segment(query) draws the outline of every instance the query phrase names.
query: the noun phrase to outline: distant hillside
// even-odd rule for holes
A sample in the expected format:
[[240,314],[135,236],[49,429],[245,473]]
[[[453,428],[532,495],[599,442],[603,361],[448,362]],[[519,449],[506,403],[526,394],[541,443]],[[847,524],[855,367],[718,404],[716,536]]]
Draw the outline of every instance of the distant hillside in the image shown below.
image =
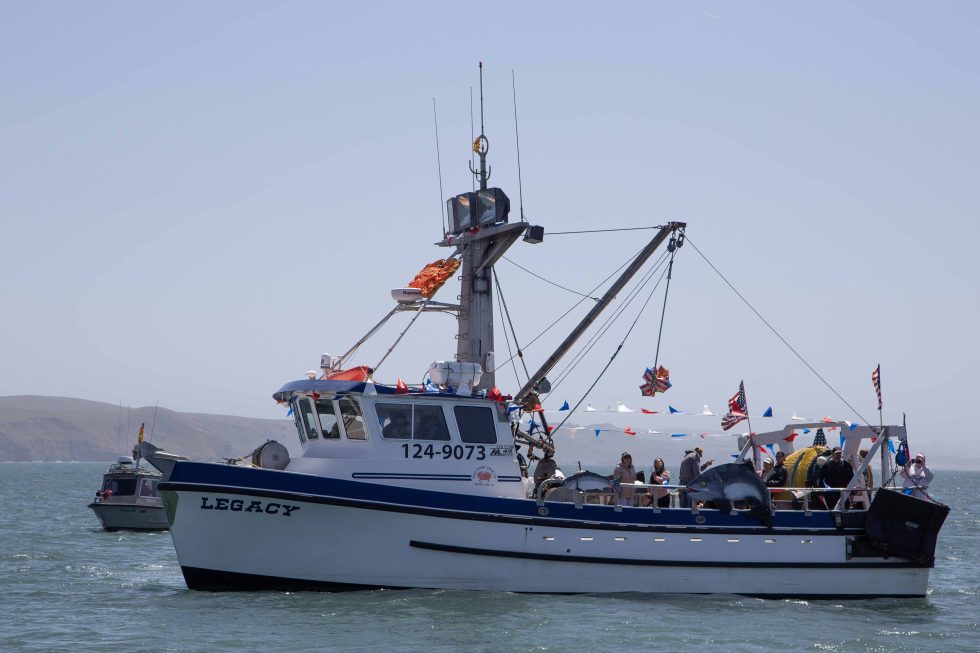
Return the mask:
[[161,448],[197,459],[210,460],[244,455],[268,439],[276,439],[288,447],[291,454],[299,454],[297,438],[292,422],[286,419],[272,420],[203,414],[182,413],[162,408],[146,407],[124,410],[120,426],[120,411],[117,405],[71,398],[34,396],[0,396],[0,461],[108,461],[129,453],[135,443],[140,422],[146,423],[146,439],[150,439],[151,424],[153,429],[152,442]]

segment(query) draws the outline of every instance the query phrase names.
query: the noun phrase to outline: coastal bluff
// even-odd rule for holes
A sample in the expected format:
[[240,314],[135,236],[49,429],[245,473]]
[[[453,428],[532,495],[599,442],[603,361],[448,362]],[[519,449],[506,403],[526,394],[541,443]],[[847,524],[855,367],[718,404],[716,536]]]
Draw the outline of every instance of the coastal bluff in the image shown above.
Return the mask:
[[289,448],[291,455],[300,453],[292,419],[260,419],[221,415],[186,413],[151,406],[120,410],[118,405],[74,398],[22,395],[0,397],[0,462],[53,461],[109,461],[130,453],[137,437],[140,423],[145,423],[145,439],[166,450],[200,460],[213,460],[243,456],[268,439],[278,440]]

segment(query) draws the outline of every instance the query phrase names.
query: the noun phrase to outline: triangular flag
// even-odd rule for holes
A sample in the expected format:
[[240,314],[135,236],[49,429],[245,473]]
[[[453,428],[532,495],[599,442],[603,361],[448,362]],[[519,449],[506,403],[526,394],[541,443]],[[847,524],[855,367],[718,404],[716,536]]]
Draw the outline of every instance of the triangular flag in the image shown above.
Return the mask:
[[654,411],[643,408],[642,410],[641,408],[641,412],[645,414],[657,414],[658,411]]
[[559,409],[559,411],[566,411],[570,410],[570,406],[566,400]]
[[784,438],[785,441],[792,442],[798,435],[797,433],[793,433],[788,436],[789,437]]
[[685,437],[689,435],[688,433],[672,433],[671,436],[673,438]]
[[624,431],[625,434],[630,435],[636,435],[636,431],[633,430],[627,425]]
[[803,433],[806,434],[810,433],[811,431],[810,429],[806,428],[804,430],[803,428]]
[[668,406],[670,414],[672,414],[683,413],[684,411],[679,410],[670,405]]
[[145,423],[141,423],[138,434],[138,443],[142,443],[144,439],[144,431]]
[[406,384],[398,377],[396,384],[396,389],[395,394],[408,394],[408,388]]
[[600,433],[602,429],[596,428],[595,431],[595,435],[598,439]]
[[624,403],[620,402],[616,402],[616,412],[626,412],[630,413],[635,411],[627,407]]
[[549,435],[551,434],[555,427],[551,425],[549,425],[546,430]]
[[849,427],[851,431],[855,430],[857,428],[858,424],[856,423],[852,423]]
[[292,404],[290,404],[289,407],[288,411],[286,416],[289,417],[293,415],[294,409],[294,408]]
[[652,429],[648,429],[648,434],[661,434],[661,432]]
[[888,442],[889,451],[893,454],[895,453],[895,448],[894,443],[892,439],[889,439]]
[[487,393],[487,398],[493,401],[498,402],[503,402],[503,397],[502,393],[496,385]]
[[709,409],[708,405],[705,404],[701,413],[699,413],[703,416],[714,416],[715,414]]
[[794,411],[791,418],[792,420],[803,421],[812,421],[807,418],[798,416],[796,415],[795,411]]
[[762,416],[765,417],[773,417],[773,413],[772,408],[770,405],[763,414]]
[[587,406],[585,410],[585,412],[598,412],[598,410],[593,407],[592,406],[591,404],[587,404]]

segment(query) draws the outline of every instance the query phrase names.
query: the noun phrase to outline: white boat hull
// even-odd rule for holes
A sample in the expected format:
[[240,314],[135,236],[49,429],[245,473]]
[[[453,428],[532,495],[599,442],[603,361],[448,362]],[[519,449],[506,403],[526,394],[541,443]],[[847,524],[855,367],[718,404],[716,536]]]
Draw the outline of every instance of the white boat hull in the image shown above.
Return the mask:
[[154,506],[120,503],[93,503],[88,506],[93,510],[105,529],[110,531],[117,530],[167,530],[169,525],[162,505]]
[[358,507],[226,493],[181,491],[173,509],[172,536],[185,577],[190,588],[210,589],[299,588],[348,589],[374,587],[459,589],[551,593],[708,593],[805,597],[925,596],[929,567],[913,566],[894,558],[848,558],[847,536],[826,534],[809,537],[760,529],[759,534],[739,534],[654,531],[587,525],[583,528],[554,527],[488,520],[480,518],[427,516],[416,512]]

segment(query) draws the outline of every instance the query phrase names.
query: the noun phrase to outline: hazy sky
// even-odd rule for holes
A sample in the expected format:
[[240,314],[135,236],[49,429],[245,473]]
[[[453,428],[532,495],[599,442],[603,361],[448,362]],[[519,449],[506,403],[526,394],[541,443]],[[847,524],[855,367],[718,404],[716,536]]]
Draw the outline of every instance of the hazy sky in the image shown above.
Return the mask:
[[[469,190],[470,89],[477,86],[477,61],[485,61],[486,123],[493,177],[519,209],[511,73],[516,74],[525,214],[548,231],[656,225],[670,219],[687,221],[689,237],[861,414],[877,419],[870,373],[881,362],[887,422],[907,414],[914,447],[948,455],[979,456],[973,427],[980,363],[980,271],[976,260],[980,130],[980,6],[975,3],[490,3],[237,2],[2,3],[0,22],[0,395],[39,394],[259,417],[283,416],[270,394],[317,365],[321,352],[341,353],[390,308],[389,289],[402,286],[427,262],[448,253],[430,245],[442,235],[432,100],[438,104],[444,197]],[[619,399],[634,408],[721,409],[744,377],[751,409],[772,405],[777,414],[856,419],[727,289],[689,246],[678,254],[660,357],[675,384],[665,399],[640,399],[640,375],[653,361],[661,298],[644,313],[635,333],[588,401],[601,408]],[[542,245],[516,244],[508,258],[571,289],[588,290],[639,248],[646,231],[547,237]],[[522,343],[527,342],[577,299],[502,261],[497,270]],[[378,380],[419,382],[431,361],[453,357],[453,318],[427,315],[377,373]],[[579,400],[622,336],[626,321],[619,323],[547,404]],[[356,363],[374,364],[403,325],[404,317],[361,350]],[[534,369],[572,324],[526,349]],[[683,422],[632,417],[634,429],[684,430]],[[498,378],[505,393],[518,389],[512,372]],[[447,286],[440,298],[451,302],[459,290]],[[498,329],[498,361],[506,349]]]

